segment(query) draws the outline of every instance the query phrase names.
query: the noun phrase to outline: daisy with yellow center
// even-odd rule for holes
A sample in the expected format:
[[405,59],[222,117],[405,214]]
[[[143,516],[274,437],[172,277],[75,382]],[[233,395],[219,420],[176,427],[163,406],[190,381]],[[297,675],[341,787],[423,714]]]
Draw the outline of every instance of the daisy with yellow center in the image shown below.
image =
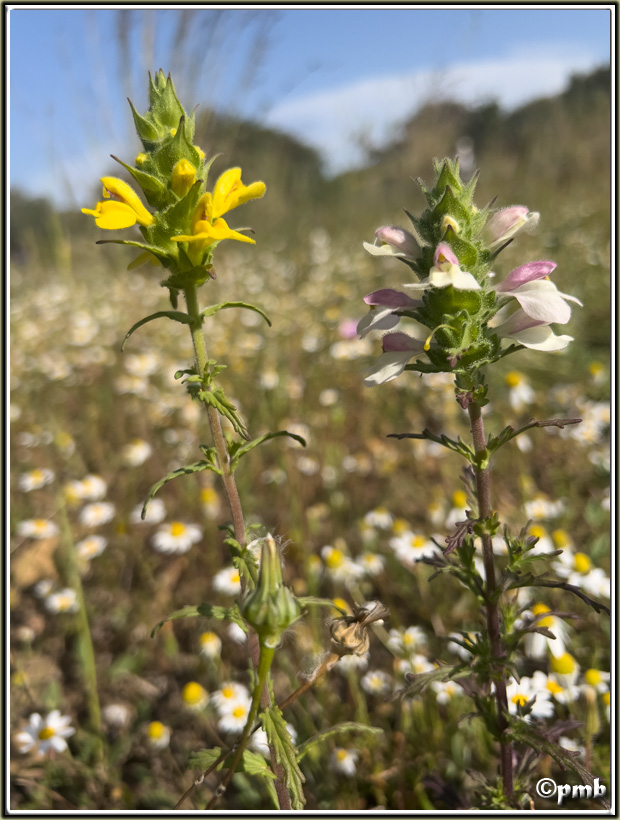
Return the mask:
[[548,629],[556,637],[552,638],[537,632],[528,632],[525,637],[525,652],[528,657],[541,658],[546,656],[548,652],[557,657],[563,655],[566,650],[566,643],[568,639],[568,628],[564,621],[556,616],[545,616],[546,613],[551,611],[549,607],[541,603],[537,603],[531,607],[531,618],[527,621],[528,625]]
[[170,729],[159,721],[152,721],[147,728],[147,735],[149,744],[153,747],[158,749],[168,747],[170,740]]
[[18,482],[18,488],[24,492],[29,492],[43,487],[54,481],[54,475],[53,471],[45,468],[42,469],[34,469],[21,475]]
[[238,569],[234,567],[230,567],[222,570],[213,577],[213,589],[223,594],[230,595],[237,595],[241,590],[241,586],[240,575]]
[[193,681],[188,683],[183,687],[182,694],[182,699],[185,705],[189,708],[197,711],[203,709],[207,704],[209,700],[208,692],[198,683]]
[[154,535],[151,542],[154,549],[158,552],[166,554],[182,554],[188,551],[191,547],[202,539],[202,530],[198,525],[192,524],[188,524],[178,521],[174,521],[161,526]]
[[251,703],[251,697],[249,692],[246,687],[241,684],[233,682],[224,682],[220,689],[212,693],[211,699],[219,715],[222,716],[231,712],[240,705],[249,707]]
[[57,535],[59,531],[57,526],[54,522],[44,519],[33,519],[20,522],[17,527],[17,534],[24,538],[30,538],[40,540],[51,538]]
[[610,673],[596,669],[590,667],[584,674],[584,680],[586,685],[593,688],[600,693],[604,693],[609,690]]
[[199,636],[200,654],[212,660],[219,659],[222,645],[220,638],[216,633],[209,631],[205,631]]
[[416,561],[426,556],[430,556],[435,552],[436,548],[432,541],[428,537],[416,534],[408,530],[399,535],[390,539],[389,544],[399,561],[406,566],[412,567]]
[[70,613],[78,611],[79,605],[76,592],[70,588],[66,588],[57,592],[49,594],[45,599],[45,607],[49,612],[54,614],[65,613]]
[[75,729],[70,726],[71,718],[67,716],[61,716],[60,711],[54,710],[44,718],[38,712],[30,715],[28,724],[22,731],[18,733],[15,739],[19,747],[20,754],[26,753],[35,749],[39,755],[44,755],[51,751],[62,752],[67,749],[66,738],[74,734]]
[[359,756],[359,752],[355,750],[350,750],[342,748],[336,748],[332,754],[331,761],[334,768],[338,773],[348,777],[353,777],[356,773],[356,768],[357,760]]
[[251,706],[250,700],[239,700],[231,704],[231,708],[221,713],[218,723],[218,727],[221,731],[233,734],[241,733],[246,725]]
[[551,697],[551,693],[546,689],[542,687],[537,679],[524,677],[518,683],[514,680],[510,681],[506,689],[510,714],[522,714],[523,707],[536,697],[530,713],[524,717],[527,721],[532,718],[547,718],[553,715],[554,707]]
[[85,208],[81,209],[83,213],[94,216],[97,227],[108,230],[115,230],[133,226],[137,223],[147,228],[154,223],[154,218],[146,209],[138,196],[132,188],[122,180],[112,177],[105,177],[101,179],[103,186],[103,193],[104,201],[98,202],[94,210]]

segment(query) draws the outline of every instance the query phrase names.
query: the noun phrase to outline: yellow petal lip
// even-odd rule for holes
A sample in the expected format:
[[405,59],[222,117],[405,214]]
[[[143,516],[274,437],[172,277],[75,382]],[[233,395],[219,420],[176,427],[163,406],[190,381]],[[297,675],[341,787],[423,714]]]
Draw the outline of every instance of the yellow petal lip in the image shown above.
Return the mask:
[[247,186],[243,185],[241,178],[241,168],[236,167],[226,170],[218,179],[213,190],[213,217],[217,218],[246,202],[264,196],[266,189],[265,183],[261,181],[255,182]]
[[112,177],[105,177],[100,179],[103,184],[103,194],[104,198],[108,198],[112,195],[118,200],[133,209],[136,215],[135,221],[146,227],[150,226],[154,222],[154,218],[145,208],[135,191],[126,183],[120,179]]
[[108,230],[116,230],[134,226],[138,220],[135,212],[129,205],[117,201],[111,200],[98,203],[94,210],[85,208],[81,209],[83,213],[94,216],[97,227]]
[[190,242],[201,241],[207,244],[226,239],[233,239],[246,243],[255,244],[255,240],[239,232],[229,228],[224,219],[218,219],[212,224],[202,220],[197,223],[200,229],[198,232],[190,236],[186,235],[171,237],[172,241],[181,242]]

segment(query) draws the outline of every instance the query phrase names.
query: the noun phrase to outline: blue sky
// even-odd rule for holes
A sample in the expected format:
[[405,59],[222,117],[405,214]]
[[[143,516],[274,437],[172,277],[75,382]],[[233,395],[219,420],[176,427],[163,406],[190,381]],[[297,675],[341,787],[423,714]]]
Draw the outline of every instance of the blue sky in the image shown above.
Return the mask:
[[321,151],[330,170],[336,172],[363,162],[360,139],[379,146],[398,135],[398,125],[428,99],[451,98],[474,104],[495,98],[508,110],[539,96],[557,93],[567,85],[570,75],[610,62],[610,10],[603,8],[431,8],[251,8],[215,10],[206,6],[189,10],[182,47],[175,47],[171,40],[184,12],[178,7],[109,8],[93,6],[82,8],[15,8],[9,11],[10,83],[10,183],[68,206],[88,203],[97,178],[111,168],[109,153],[131,161],[137,149],[126,100],[129,95],[139,110],[146,110],[146,70],[170,69],[185,107],[214,105],[291,133]]

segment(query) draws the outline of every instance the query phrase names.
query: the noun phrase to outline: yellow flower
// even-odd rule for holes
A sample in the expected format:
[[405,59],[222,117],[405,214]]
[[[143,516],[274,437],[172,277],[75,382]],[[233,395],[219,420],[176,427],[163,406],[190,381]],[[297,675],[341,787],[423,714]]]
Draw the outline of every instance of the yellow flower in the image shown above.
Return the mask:
[[196,169],[187,159],[181,159],[176,164],[172,172],[171,185],[172,189],[177,196],[184,197],[191,188],[195,181],[196,175]]
[[246,186],[241,182],[241,168],[231,168],[224,172],[216,182],[213,193],[213,218],[217,219],[229,211],[253,199],[263,198],[266,190],[265,182],[258,181]]
[[150,226],[154,221],[154,217],[146,210],[137,194],[128,184],[121,180],[113,177],[105,177],[101,179],[103,186],[103,196],[106,201],[98,202],[94,210],[82,208],[82,212],[93,216],[98,227],[104,229],[115,230],[133,226],[137,222],[146,227]]
[[194,249],[199,253],[215,242],[227,239],[233,239],[248,243],[255,244],[255,240],[229,228],[225,220],[218,218],[212,222],[213,216],[212,195],[207,192],[200,199],[192,220],[192,235],[184,235],[172,237],[172,241],[181,242],[198,243]]

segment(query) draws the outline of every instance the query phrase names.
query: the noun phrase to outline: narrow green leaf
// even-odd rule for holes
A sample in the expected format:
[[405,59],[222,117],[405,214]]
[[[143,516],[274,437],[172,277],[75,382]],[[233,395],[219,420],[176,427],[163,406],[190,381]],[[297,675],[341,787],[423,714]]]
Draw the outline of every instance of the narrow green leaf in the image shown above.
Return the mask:
[[141,517],[144,521],[147,508],[150,501],[165,484],[177,477],[206,470],[210,470],[221,476],[222,472],[218,467],[206,461],[200,461],[177,469],[169,473],[151,487],[143,506]]
[[127,333],[121,345],[121,352],[122,352],[126,343],[129,338],[138,328],[151,321],[158,318],[167,318],[185,324],[191,324],[191,318],[185,313],[178,311],[160,311],[146,317],[135,323]]
[[236,441],[229,450],[229,454],[231,458],[231,470],[235,470],[241,458],[257,446],[264,442],[277,437],[283,436],[287,436],[299,442],[302,446],[306,447],[306,441],[300,436],[284,430],[273,433],[268,433],[241,446]]
[[344,615],[348,615],[349,613],[337,606],[332,600],[319,598],[312,596],[303,596],[297,598],[302,607],[313,605],[322,606],[336,609]]
[[196,606],[185,606],[183,609],[175,611],[158,623],[153,629],[150,636],[153,638],[165,623],[172,620],[191,617],[208,617],[220,620],[229,620],[237,622],[239,616],[235,606],[231,608],[203,603]]
[[284,768],[285,783],[291,798],[291,809],[296,810],[302,810],[305,803],[305,798],[303,792],[303,785],[305,778],[297,762],[296,750],[286,727],[286,723],[280,710],[277,705],[273,705],[260,714],[262,725],[267,735],[269,744],[273,749],[277,760]]
[[205,317],[205,318],[213,315],[220,310],[230,308],[242,308],[251,310],[262,316],[270,327],[273,325],[267,315],[260,309],[252,304],[239,301],[232,301],[230,302],[223,302],[206,308],[201,311],[201,316]]
[[313,748],[328,738],[334,735],[346,732],[356,731],[374,734],[379,734],[383,732],[381,728],[369,726],[355,722],[346,722],[336,725],[315,735],[297,747],[297,758],[298,762]]

